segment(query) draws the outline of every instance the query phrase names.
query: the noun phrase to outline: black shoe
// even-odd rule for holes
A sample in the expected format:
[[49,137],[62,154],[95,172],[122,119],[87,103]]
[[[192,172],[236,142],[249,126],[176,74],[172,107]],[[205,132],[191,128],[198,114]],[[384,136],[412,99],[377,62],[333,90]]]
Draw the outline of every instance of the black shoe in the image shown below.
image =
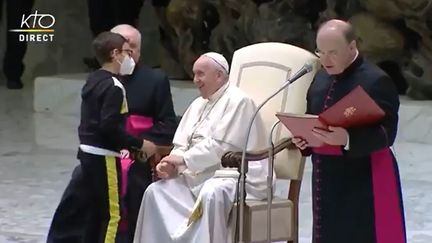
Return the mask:
[[23,83],[20,81],[7,81],[7,88],[13,90],[22,89],[23,87]]

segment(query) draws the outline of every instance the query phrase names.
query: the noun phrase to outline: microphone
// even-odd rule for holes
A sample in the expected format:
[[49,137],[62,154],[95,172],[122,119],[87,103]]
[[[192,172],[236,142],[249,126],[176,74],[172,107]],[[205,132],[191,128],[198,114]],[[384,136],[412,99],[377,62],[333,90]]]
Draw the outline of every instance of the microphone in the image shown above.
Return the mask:
[[292,83],[294,82],[306,74],[312,71],[313,69],[313,64],[310,62],[306,62],[301,69],[290,78],[287,82]]
[[[244,216],[246,193],[245,188],[246,178],[246,174],[248,169],[247,164],[245,160],[246,152],[252,125],[257,115],[260,110],[266,103],[291,84],[306,74],[312,71],[314,66],[313,62],[306,62],[303,67],[284,83],[281,88],[280,88],[270,96],[261,103],[258,107],[248,125],[246,140],[242,152],[242,156],[240,168],[239,167],[240,173],[240,177],[239,184],[240,182],[239,194],[238,194],[240,198],[239,203],[239,211],[238,209],[239,217],[239,222],[238,226],[239,234],[238,242],[243,243],[244,241],[243,237],[244,231],[243,233],[244,223]],[[267,173],[273,173],[271,170]]]

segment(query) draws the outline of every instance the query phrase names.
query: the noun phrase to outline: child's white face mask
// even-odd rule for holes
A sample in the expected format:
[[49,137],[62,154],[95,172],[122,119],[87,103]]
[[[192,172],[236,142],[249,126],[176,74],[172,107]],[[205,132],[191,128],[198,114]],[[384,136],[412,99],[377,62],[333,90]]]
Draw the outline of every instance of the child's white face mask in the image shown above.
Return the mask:
[[120,67],[119,74],[122,75],[130,75],[132,74],[135,67],[135,63],[133,59],[128,55],[127,56],[126,55],[121,63],[119,61]]

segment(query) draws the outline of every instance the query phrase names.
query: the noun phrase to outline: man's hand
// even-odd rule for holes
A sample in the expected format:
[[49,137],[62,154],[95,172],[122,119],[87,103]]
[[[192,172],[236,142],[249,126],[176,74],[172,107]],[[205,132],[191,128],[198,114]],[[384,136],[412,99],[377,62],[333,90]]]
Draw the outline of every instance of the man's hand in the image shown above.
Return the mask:
[[177,170],[176,166],[170,163],[163,161],[161,161],[161,162],[157,164],[156,169],[157,174],[159,178],[163,179],[167,179],[175,177],[176,174],[177,176]]
[[157,149],[155,144],[152,142],[147,140],[143,140],[143,144],[141,148],[141,152],[142,150],[145,154],[147,158],[148,158],[154,155],[155,154]]
[[322,129],[320,129],[314,128],[312,131],[315,136],[326,144],[338,146],[344,146],[347,144],[348,140],[348,133],[345,128],[339,127],[329,127],[330,131],[326,131]]
[[299,137],[295,137],[291,139],[293,140],[292,141],[296,146],[296,147],[302,150],[306,149],[308,145],[307,141]]

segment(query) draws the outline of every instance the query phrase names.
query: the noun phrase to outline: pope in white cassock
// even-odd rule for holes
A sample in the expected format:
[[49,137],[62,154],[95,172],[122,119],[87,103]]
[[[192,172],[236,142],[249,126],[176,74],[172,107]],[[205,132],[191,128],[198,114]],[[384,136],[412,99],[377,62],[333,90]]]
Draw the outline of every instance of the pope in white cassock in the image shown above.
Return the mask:
[[[148,186],[143,198],[136,228],[134,243],[221,243],[228,242],[228,220],[235,199],[238,175],[230,173],[215,173],[221,166],[221,158],[226,151],[241,151],[245,142],[248,124],[257,108],[252,99],[228,81],[229,65],[225,58],[217,53],[211,52],[202,55],[193,65],[194,81],[202,96],[194,100],[184,115],[175,134],[173,142],[174,147],[170,154],[161,160],[156,169],[159,177],[163,179]],[[247,198],[265,199],[266,193],[267,160],[250,162],[246,185]],[[262,119],[258,116],[249,138],[248,149],[259,149],[264,147],[262,143],[265,139]]]

